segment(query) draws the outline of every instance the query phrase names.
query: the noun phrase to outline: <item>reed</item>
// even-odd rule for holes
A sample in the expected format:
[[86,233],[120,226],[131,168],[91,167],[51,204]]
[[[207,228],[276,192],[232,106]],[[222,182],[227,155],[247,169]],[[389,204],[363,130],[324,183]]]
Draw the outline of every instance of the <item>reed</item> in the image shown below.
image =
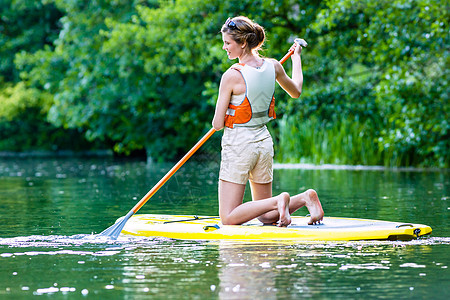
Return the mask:
[[356,118],[348,117],[340,119],[326,120],[321,120],[313,116],[305,120],[293,117],[285,117],[279,121],[276,136],[280,139],[278,140],[275,161],[285,163],[344,164],[357,165],[355,164],[370,165],[386,164],[383,156],[383,151],[378,148],[376,141],[376,131],[374,125],[369,121],[362,122]]

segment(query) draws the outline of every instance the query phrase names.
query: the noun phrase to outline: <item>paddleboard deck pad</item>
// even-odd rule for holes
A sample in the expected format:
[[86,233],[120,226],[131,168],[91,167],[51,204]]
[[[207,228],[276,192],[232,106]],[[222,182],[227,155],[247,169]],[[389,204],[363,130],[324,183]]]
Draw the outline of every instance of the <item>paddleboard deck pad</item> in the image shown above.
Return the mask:
[[127,235],[155,237],[162,237],[186,240],[248,240],[263,241],[267,240],[318,241],[340,241],[363,240],[409,240],[432,233],[432,228],[426,225],[365,219],[334,217],[325,217],[320,225],[308,225],[309,217],[292,216],[292,223],[287,227],[279,227],[272,225],[264,225],[256,219],[241,225],[222,225],[219,217],[208,216],[174,215],[141,214],[132,216],[127,222],[121,233]]

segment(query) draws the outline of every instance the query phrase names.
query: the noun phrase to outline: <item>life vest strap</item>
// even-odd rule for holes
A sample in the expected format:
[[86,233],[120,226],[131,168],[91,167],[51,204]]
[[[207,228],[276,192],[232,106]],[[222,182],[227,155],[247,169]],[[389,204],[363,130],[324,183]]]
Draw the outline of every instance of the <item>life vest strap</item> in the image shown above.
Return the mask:
[[252,118],[258,118],[265,117],[269,114],[268,113],[267,111],[262,111],[260,112],[255,112],[252,114]]

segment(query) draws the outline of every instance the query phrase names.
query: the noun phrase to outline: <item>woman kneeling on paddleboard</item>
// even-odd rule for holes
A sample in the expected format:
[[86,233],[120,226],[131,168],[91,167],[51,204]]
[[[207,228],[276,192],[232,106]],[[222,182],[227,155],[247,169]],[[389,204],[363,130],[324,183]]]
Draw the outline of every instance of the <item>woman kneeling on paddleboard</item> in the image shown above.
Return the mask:
[[[265,124],[275,118],[274,105],[275,80],[292,98],[298,98],[302,92],[303,79],[300,53],[303,47],[296,45],[292,57],[293,68],[292,79],[287,74],[278,60],[261,57],[258,52],[265,40],[264,28],[245,17],[240,16],[227,20],[221,30],[224,49],[230,59],[239,59],[239,63],[234,65],[224,73],[221,80],[213,123],[214,130],[224,129],[222,141],[222,158],[219,177],[219,212],[222,223],[226,225],[235,225],[244,223],[257,217],[263,223],[278,222],[278,226],[288,226],[291,222],[290,214],[304,206],[308,207],[311,217],[309,224],[319,223],[323,218],[323,210],[316,192],[311,189],[292,197],[286,192],[272,198],[273,162],[273,141]],[[245,188],[249,179],[253,201],[243,203]]]

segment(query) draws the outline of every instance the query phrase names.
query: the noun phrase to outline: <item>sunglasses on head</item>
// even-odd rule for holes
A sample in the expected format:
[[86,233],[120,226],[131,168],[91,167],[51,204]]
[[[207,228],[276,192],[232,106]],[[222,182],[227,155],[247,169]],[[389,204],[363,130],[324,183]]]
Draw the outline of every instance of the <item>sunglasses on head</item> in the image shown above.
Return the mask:
[[225,25],[229,28],[233,30],[236,30],[237,28],[237,26],[235,22],[230,19],[232,18],[228,18],[225,23]]

